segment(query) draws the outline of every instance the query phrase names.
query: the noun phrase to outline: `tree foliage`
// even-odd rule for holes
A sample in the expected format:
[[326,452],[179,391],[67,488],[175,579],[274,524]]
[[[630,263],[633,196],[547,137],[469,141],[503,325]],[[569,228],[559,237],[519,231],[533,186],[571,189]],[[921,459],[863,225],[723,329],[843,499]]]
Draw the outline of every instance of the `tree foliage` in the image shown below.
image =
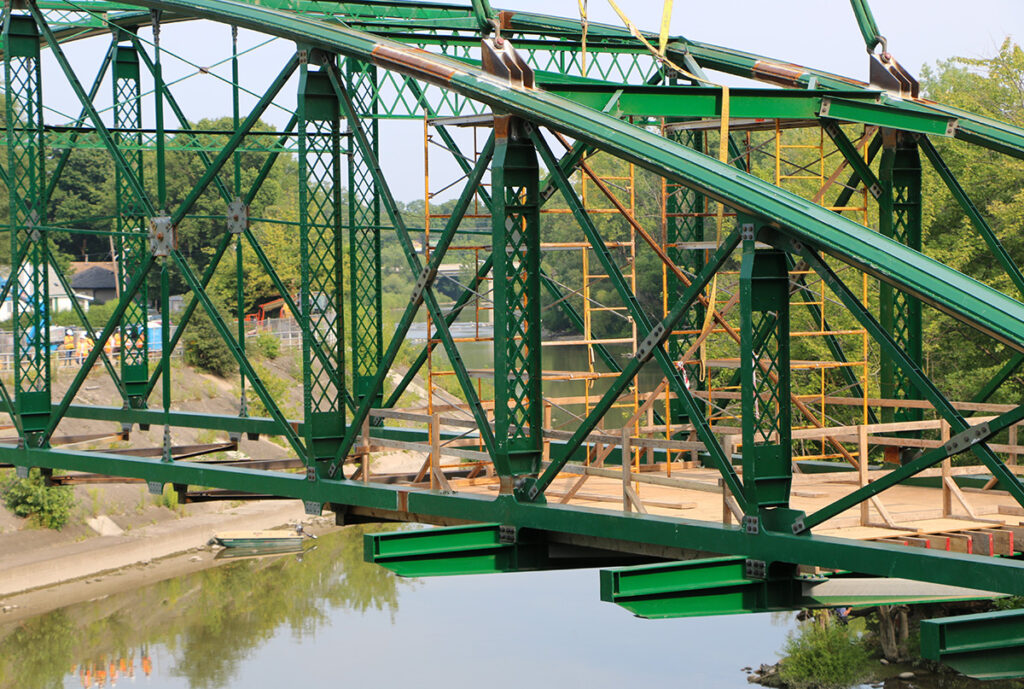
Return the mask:
[[[1024,126],[1024,50],[1007,38],[995,57],[984,59],[953,58],[923,71],[922,86],[927,97],[959,108]],[[1024,263],[1024,161],[950,139],[933,140],[942,157],[1018,266]],[[924,181],[923,244],[928,255],[1017,299],[1023,298],[957,203],[924,160],[926,167]],[[926,308],[924,330],[927,371],[954,399],[971,399],[981,384],[1002,367],[1012,354],[1008,348],[964,324]],[[1019,370],[991,401],[1010,402],[1024,394],[1024,377]]]
[[199,369],[221,377],[226,377],[238,370],[238,364],[229,347],[220,334],[207,314],[197,310],[187,328],[183,339],[184,345],[183,355],[186,363]]
[[38,469],[32,468],[27,479],[19,478],[13,474],[0,484],[0,491],[6,507],[19,517],[26,518],[41,527],[60,530],[67,524],[75,503],[74,495],[72,489],[66,486],[47,486],[43,477]]
[[847,626],[826,617],[822,620],[803,623],[797,631],[789,635],[784,650],[785,656],[781,664],[779,673],[786,686],[796,689],[845,689],[856,684],[868,675],[869,654],[854,632]]

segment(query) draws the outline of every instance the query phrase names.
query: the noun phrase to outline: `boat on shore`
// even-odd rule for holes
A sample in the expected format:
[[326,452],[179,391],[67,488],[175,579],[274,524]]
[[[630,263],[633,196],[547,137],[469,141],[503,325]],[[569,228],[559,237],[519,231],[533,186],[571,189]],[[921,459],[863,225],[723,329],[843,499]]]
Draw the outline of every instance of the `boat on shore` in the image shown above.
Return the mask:
[[215,534],[214,539],[217,543],[227,548],[301,548],[303,534],[290,530],[262,530],[260,531],[232,531]]

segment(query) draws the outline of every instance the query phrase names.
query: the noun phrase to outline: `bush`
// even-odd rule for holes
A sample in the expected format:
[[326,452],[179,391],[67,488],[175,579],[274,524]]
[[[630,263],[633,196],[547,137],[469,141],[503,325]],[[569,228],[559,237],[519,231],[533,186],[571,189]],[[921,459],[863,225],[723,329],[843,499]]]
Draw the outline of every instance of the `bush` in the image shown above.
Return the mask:
[[237,363],[228,346],[217,331],[209,317],[204,313],[197,312],[188,327],[184,340],[184,359],[186,363],[200,370],[208,372],[223,378],[237,371]]
[[798,632],[789,634],[784,650],[785,656],[781,663],[779,674],[784,682],[795,689],[844,689],[860,682],[868,672],[869,655],[855,633],[846,626],[830,620],[823,626],[817,621],[803,623]]
[[254,342],[257,354],[267,359],[277,359],[280,354],[280,342],[279,338],[269,333],[262,333],[255,338]]
[[[256,362],[254,369],[269,395],[279,407],[286,416],[288,413],[285,397],[289,388],[289,382],[283,378],[274,374],[269,369]],[[246,389],[247,406],[250,415],[257,417],[269,417],[270,413],[252,386],[248,385]]]
[[1024,597],[1020,596],[1010,596],[1008,597],[1000,598],[993,600],[992,605],[993,609],[998,610],[1008,610],[1024,608]]
[[47,487],[39,469],[32,469],[28,479],[22,479],[12,475],[0,484],[0,490],[6,507],[19,517],[27,518],[39,526],[59,530],[66,526],[75,503],[74,493],[70,487],[62,486]]

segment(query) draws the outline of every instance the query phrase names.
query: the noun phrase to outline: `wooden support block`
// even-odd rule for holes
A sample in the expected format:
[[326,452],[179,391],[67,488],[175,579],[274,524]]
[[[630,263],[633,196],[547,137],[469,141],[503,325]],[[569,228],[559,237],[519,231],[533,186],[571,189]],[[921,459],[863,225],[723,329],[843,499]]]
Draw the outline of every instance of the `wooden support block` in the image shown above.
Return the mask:
[[972,554],[973,550],[973,542],[970,537],[959,533],[945,533],[940,535],[949,538],[949,546],[948,550],[952,552]]
[[1024,516],[1024,508],[1018,505],[998,505],[998,513],[1015,516]]
[[999,529],[1004,530],[1013,534],[1013,538],[1011,544],[1015,552],[1024,550],[1024,527],[1017,526],[1005,525]]
[[928,538],[929,548],[934,549],[948,551],[950,550],[950,540],[948,537],[937,535],[930,535]]
[[924,548],[926,549],[930,547],[930,539],[923,537],[907,537],[903,539],[908,546],[915,547]]
[[978,531],[965,531],[964,534],[972,538],[972,543],[973,553],[976,554],[992,556],[996,554],[995,550],[994,537],[989,533]]
[[993,548],[996,555],[1007,556],[1012,556],[1014,552],[1014,535],[1013,531],[1002,529],[980,529],[979,532],[990,534],[993,540]]

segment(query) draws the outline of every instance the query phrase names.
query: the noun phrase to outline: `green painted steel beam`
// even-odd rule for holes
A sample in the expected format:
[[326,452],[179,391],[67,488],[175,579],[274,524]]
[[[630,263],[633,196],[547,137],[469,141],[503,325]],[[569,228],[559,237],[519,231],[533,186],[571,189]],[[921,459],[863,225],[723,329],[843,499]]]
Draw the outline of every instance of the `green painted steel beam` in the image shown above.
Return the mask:
[[[261,418],[232,416],[176,411],[170,411],[170,426],[186,428],[207,429],[232,433],[258,433],[264,435],[280,435],[282,431],[277,421],[267,418]],[[165,417],[161,410],[129,409],[117,407],[86,405],[70,405],[67,410],[65,417],[86,420],[122,422],[144,426],[163,424]],[[289,424],[301,432],[302,422],[292,420]]]
[[[445,315],[445,324],[450,327],[462,311],[477,295],[480,284],[486,279],[493,265],[493,257],[489,254],[483,263],[481,263],[470,285],[466,286],[457,300]],[[404,392],[416,377],[430,354],[438,343],[433,338],[430,342],[426,343],[401,380],[395,387],[383,406],[387,408],[394,407]]]
[[331,480],[309,481],[302,475],[184,462],[165,463],[154,459],[55,449],[22,449],[5,445],[0,448],[0,461],[22,466],[65,469],[139,478],[157,482],[199,485],[294,498],[317,504],[329,503],[388,511],[395,518],[408,519],[429,517],[516,525],[522,528],[735,555],[770,562],[814,563],[822,567],[857,571],[868,575],[889,576],[896,573],[909,579],[961,586],[984,580],[986,588],[1001,593],[1024,595],[1024,561],[910,548],[899,545],[769,531],[749,535],[738,527],[663,516],[642,515],[549,504],[519,503],[513,499],[467,494],[444,494],[402,486]]
[[992,593],[961,587],[938,586],[899,579],[867,577],[841,573],[825,577],[795,576],[794,567],[784,567],[774,573],[766,571],[765,563],[752,561],[742,557],[717,557],[609,569],[600,571],[601,599],[621,606],[638,616],[646,618],[670,618],[854,606],[897,605],[991,599]]
[[[398,209],[392,192],[364,131],[344,83],[333,64],[328,64],[328,73],[353,135],[376,185],[380,199],[394,228],[411,273],[417,275],[417,283],[423,286],[415,288],[411,305],[417,309],[421,302],[426,306],[476,423],[481,437],[489,453],[495,458],[495,441],[493,432],[444,317],[431,286],[437,271],[437,265],[424,267],[416,251],[406,225]],[[350,430],[327,469],[328,476],[334,478],[354,441]],[[378,387],[389,363],[382,363],[375,375],[373,388]],[[460,219],[453,216],[448,224],[453,233]],[[368,409],[368,397],[360,406],[360,410]],[[438,264],[444,253],[436,252]],[[501,471],[507,468],[498,464],[495,468]],[[391,345],[386,356],[392,353]]]
[[[918,252],[922,251],[922,186],[920,158],[916,138],[899,131],[882,130],[884,146],[878,175],[880,191],[878,198],[879,230],[881,234],[897,241]],[[887,283],[879,285],[879,322],[900,348],[919,368],[923,366],[922,306],[920,301]],[[907,373],[898,366],[887,349],[882,347],[880,366],[880,385],[881,397],[889,399],[918,399],[918,394]],[[918,421],[922,419],[922,409],[885,407],[881,411],[882,423]]]
[[799,608],[802,602],[801,583],[791,576],[769,579],[750,577],[748,567],[750,562],[744,557],[719,557],[600,570],[600,597],[602,601],[614,603],[643,618],[655,619],[781,611]]
[[698,190],[744,213],[761,217],[793,229],[803,239],[953,315],[1018,349],[1024,349],[1024,305],[939,263],[795,195],[644,130],[604,114],[586,111],[572,102],[544,92],[508,88],[492,77],[450,59],[413,52],[399,44],[348,29],[258,7],[233,5],[213,0],[198,0],[189,4],[181,0],[139,0],[140,4],[168,10],[189,11],[201,17],[224,21],[373,61],[378,65],[448,88],[505,111],[553,128]]
[[364,560],[384,567],[404,577],[415,577],[502,573],[551,569],[547,546],[541,538],[520,532],[513,527],[503,527],[497,524],[474,525],[369,534],[364,534]]
[[[675,36],[668,45],[668,57],[678,63],[695,61],[703,68],[798,89],[816,88],[841,91],[858,90],[874,91],[865,82],[769,57]],[[324,19],[352,17],[352,26],[359,27],[358,16],[373,18],[366,28],[380,30],[381,19],[422,17],[433,20],[450,20],[452,32],[436,37],[403,29],[387,36],[393,40],[450,45],[476,45],[480,37],[474,32],[466,32],[467,23],[476,21],[471,7],[436,3],[339,3],[336,12],[326,11],[323,4],[281,0],[261,2],[271,12],[286,8]],[[955,136],[962,140],[1024,159],[1024,129],[942,104],[886,98],[883,93],[883,107],[905,112],[919,112],[957,119]],[[580,20],[518,11],[508,12],[506,34],[524,47],[578,51],[582,29]],[[123,10],[108,17],[126,29],[146,25],[151,21],[148,14],[127,9],[140,3],[90,3],[85,0],[84,5],[98,12],[89,18],[89,25],[81,29],[70,29],[58,38],[85,38],[103,33],[100,11]],[[646,49],[623,27],[590,22],[588,26],[588,50],[647,55]],[[190,13],[187,7],[172,4],[163,22],[186,20],[201,12]],[[424,32],[436,32],[442,25],[435,21]],[[534,36],[544,36],[546,40],[530,43]],[[657,40],[657,34],[647,33],[648,40]]]
[[884,40],[881,35],[875,19],[869,5],[868,0],[851,0],[851,5],[853,9],[857,23],[864,39],[868,52],[872,51],[878,44]]
[[[300,284],[300,319],[309,325],[302,338],[302,372],[304,440],[309,452],[308,466],[313,467],[318,461],[330,459],[338,449],[346,430],[344,398],[348,386],[345,380],[346,362],[344,305],[343,202],[342,197],[343,163],[341,152],[341,108],[326,68],[311,69],[309,58],[300,61],[297,95],[298,169]],[[314,349],[318,345],[327,357],[322,363],[318,361]],[[316,62],[336,61],[333,56],[320,55]],[[305,54],[304,46],[298,43],[297,52]]]
[[[271,416],[277,423],[280,435],[284,436],[299,458],[308,463],[310,459],[309,450],[299,437],[295,429],[286,418],[277,403],[266,388],[251,362],[246,356],[191,268],[178,249],[172,249],[171,257],[192,293],[198,298],[209,319],[228,348],[257,395]],[[164,383],[168,382],[167,371],[164,372]]]
[[[870,166],[870,157],[867,161],[842,130],[836,120],[822,118],[822,127],[855,173],[857,182],[847,187],[854,187],[858,183],[862,183],[874,199],[878,199],[882,193],[882,188],[881,184]],[[836,205],[845,206],[846,202]]]
[[985,680],[1009,679],[1024,677],[1024,610],[1017,609],[926,620],[922,620],[920,628],[921,654],[924,658],[945,664],[970,677]]
[[[946,137],[955,132],[956,118],[922,111],[905,111],[887,107],[871,102],[878,94],[870,92],[844,92],[840,95],[831,92],[759,89],[730,89],[730,117],[738,119],[782,119],[809,120],[824,117],[845,122],[896,128],[906,131]],[[610,83],[606,85],[573,85],[545,82],[541,74],[537,82],[549,92],[598,110],[614,90],[623,91],[615,106],[616,115],[686,118],[715,118],[721,114],[721,90],[702,87],[637,86]]]

